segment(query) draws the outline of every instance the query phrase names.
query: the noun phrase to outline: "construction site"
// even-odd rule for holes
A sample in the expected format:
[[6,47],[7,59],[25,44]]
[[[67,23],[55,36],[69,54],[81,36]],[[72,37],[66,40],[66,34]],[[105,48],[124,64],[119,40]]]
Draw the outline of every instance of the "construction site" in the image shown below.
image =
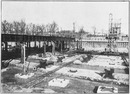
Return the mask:
[[[128,53],[121,53],[117,51],[117,46],[116,41],[118,41],[121,30],[121,23],[113,23],[112,13],[109,16],[109,32],[106,38],[107,42],[107,46],[102,52],[94,51],[87,51],[83,49],[82,44],[75,49],[72,48],[71,45],[77,43],[74,37],[69,37],[47,36],[40,36],[28,35],[6,34],[2,34],[2,41],[4,44],[4,50],[2,50],[1,75],[1,84],[3,93],[33,93],[56,94],[82,94],[105,93],[129,93],[129,72]],[[8,42],[19,42],[20,50],[16,49],[10,52],[8,50]],[[38,42],[39,48],[35,45],[32,49],[30,46],[31,41],[35,41]],[[40,45],[42,41],[43,45]],[[78,41],[79,43],[83,41]],[[48,45],[51,44],[51,46]]]

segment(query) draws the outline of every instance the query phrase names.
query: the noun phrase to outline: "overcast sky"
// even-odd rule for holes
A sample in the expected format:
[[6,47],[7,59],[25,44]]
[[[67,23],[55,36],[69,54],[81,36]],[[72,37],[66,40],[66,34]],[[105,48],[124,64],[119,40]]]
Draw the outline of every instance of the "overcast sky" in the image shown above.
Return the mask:
[[19,20],[23,19],[27,22],[25,23],[44,24],[52,23],[54,21],[58,24],[59,28],[63,30],[72,30],[73,28],[73,22],[75,22],[75,27],[77,32],[80,29],[78,28],[84,27],[85,30],[89,32],[92,32],[92,28],[94,25],[97,29],[97,32],[99,32],[103,30],[101,29],[108,30],[109,14],[110,13],[112,13],[114,19],[119,19],[121,18],[122,27],[122,32],[126,34],[128,34],[128,3],[126,2],[85,2],[79,3],[81,2],[52,2],[54,3],[48,2],[4,2],[6,1],[2,2],[2,20],[6,20],[10,22],[17,21],[21,21]]

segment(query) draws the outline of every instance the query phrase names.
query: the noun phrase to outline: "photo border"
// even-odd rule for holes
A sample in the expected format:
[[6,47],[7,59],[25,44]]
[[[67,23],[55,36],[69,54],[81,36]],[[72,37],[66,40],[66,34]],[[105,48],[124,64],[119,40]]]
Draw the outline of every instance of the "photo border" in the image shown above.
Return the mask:
[[[2,2],[9,2],[14,1],[12,2],[16,1],[14,2],[21,2],[19,1],[24,2],[128,2],[128,8],[129,6],[128,11],[128,15],[129,13],[128,18],[128,30],[129,34],[128,32],[129,36],[128,49],[129,47],[128,51],[129,49],[128,57],[129,55],[129,63],[130,61],[130,0],[1,0],[1,5],[0,10],[1,14],[0,12],[0,19],[2,23]],[[2,94],[2,88],[0,85],[0,91]],[[0,44],[1,46],[1,33],[0,35]],[[0,70],[0,80],[1,78],[1,68]],[[130,85],[129,87],[129,92],[130,94]],[[0,24],[0,30],[1,28],[1,22]],[[129,80],[129,86],[130,84],[130,79]],[[122,93],[124,94],[128,94],[129,93]],[[0,46],[0,51],[1,51],[1,47]],[[129,71],[130,73],[130,69],[129,67]],[[1,59],[1,58],[0,56],[0,61]],[[1,57],[1,54],[0,52],[0,54]],[[1,67],[1,62],[0,65]],[[130,78],[130,74],[129,77]],[[1,85],[1,81],[0,83]],[[4,92],[3,94],[5,94]],[[7,92],[6,94],[8,94]],[[25,92],[24,94],[26,94]]]

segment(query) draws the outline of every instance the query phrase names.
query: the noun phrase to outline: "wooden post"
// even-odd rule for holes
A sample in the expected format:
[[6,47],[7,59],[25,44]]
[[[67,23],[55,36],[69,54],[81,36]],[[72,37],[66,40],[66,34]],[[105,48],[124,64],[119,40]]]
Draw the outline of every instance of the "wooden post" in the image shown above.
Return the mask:
[[30,55],[31,46],[30,45],[30,40],[28,43],[28,55]]
[[7,53],[8,49],[8,42],[5,42],[5,50]]
[[45,40],[43,45],[44,47],[44,55],[46,52],[46,45]]
[[67,41],[65,41],[65,49],[67,49]]
[[69,42],[69,51],[71,46],[70,44],[70,40]]
[[21,62],[23,63],[23,67],[24,75],[26,73],[25,62],[25,43],[22,43],[21,46]]
[[52,40],[52,54],[55,55],[55,44]]
[[68,50],[68,41],[66,41],[66,47]]
[[62,48],[64,51],[65,46],[65,42],[63,40],[62,44]]
[[77,39],[77,51],[79,48],[79,43]]
[[36,40],[34,46],[36,49]]
[[58,41],[58,49],[60,52],[61,47],[60,49],[61,46],[61,42],[59,41]]
[[41,42],[39,40],[39,49],[41,46]]
[[61,53],[62,51],[62,40],[61,42]]
[[67,45],[68,41],[66,41],[66,48],[67,50]]

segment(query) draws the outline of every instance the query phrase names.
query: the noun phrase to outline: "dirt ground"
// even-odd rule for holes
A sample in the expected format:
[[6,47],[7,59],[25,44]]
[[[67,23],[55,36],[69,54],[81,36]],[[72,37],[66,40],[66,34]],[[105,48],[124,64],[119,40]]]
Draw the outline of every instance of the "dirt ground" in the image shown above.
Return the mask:
[[[111,83],[107,83],[91,81],[77,78],[69,77],[67,76],[54,73],[42,79],[46,79],[45,80],[37,85],[34,86],[34,87],[46,89],[50,89],[56,92],[52,94],[92,94],[96,92],[96,88],[94,87],[99,86],[112,86],[116,87],[120,90],[119,93],[123,92],[121,91],[126,91],[123,93],[128,93],[129,91],[129,86],[122,85],[118,85]],[[5,93],[12,92],[9,90],[16,88],[17,88],[23,84],[24,83],[18,83],[14,76],[16,73],[20,73],[22,72],[22,68],[18,68],[13,66],[11,66],[7,68],[7,70],[1,73],[1,76],[2,80],[1,78],[3,92]],[[54,78],[59,78],[68,79],[70,82],[65,88],[59,87],[48,86],[48,82]],[[105,69],[102,67],[97,66],[81,65],[76,65],[71,63],[71,64],[66,67],[70,67],[84,69],[98,70],[102,71]],[[117,73],[126,73],[125,70],[118,69],[114,69],[114,72]],[[33,93],[41,93],[42,91],[40,90],[38,91],[33,91]],[[60,64],[55,64],[58,65],[63,65],[59,63]],[[38,76],[38,71],[37,74]],[[44,94],[46,94],[45,92]]]

